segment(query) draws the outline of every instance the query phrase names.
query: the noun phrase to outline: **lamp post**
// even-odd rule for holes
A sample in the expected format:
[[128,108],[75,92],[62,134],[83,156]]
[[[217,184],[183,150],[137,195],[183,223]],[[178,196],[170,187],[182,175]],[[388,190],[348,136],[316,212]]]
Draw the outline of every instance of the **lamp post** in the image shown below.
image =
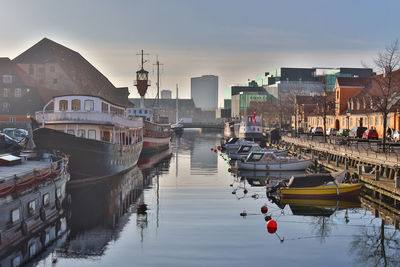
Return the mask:
[[349,125],[350,127],[349,123],[349,119],[351,115],[350,111],[348,108],[346,112],[347,123],[347,127],[348,131],[350,128]]

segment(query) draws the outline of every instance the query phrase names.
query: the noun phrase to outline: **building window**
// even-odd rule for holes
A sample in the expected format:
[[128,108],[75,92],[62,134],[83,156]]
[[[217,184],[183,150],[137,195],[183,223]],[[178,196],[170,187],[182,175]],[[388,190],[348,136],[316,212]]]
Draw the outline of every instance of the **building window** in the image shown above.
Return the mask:
[[79,137],[81,137],[85,138],[85,130],[83,129],[79,129],[77,133],[78,138]]
[[30,64],[29,67],[29,74],[32,75],[34,74],[34,69],[32,64]]
[[16,118],[14,117],[10,117],[9,121],[12,123],[15,123],[16,122]]
[[66,100],[60,100],[59,103],[59,109],[60,111],[64,111],[68,110],[68,101]]
[[74,99],[71,101],[72,105],[72,110],[76,111],[81,110],[81,101],[78,99]]
[[57,84],[58,80],[57,82],[57,79],[53,79],[53,84]]
[[102,112],[104,113],[108,113],[108,104],[103,102],[102,103]]
[[17,208],[11,211],[11,221],[12,223],[17,222],[20,218],[20,212],[19,208]]
[[42,199],[43,203],[43,206],[48,206],[50,202],[50,197],[49,193],[47,193],[43,195],[43,201]]
[[370,126],[374,125],[373,124],[373,118],[371,116],[370,121]]
[[353,124],[353,118],[350,118],[350,126],[354,125]]
[[33,215],[35,213],[36,207],[36,200],[31,200],[33,201],[28,202],[28,211],[29,215]]
[[51,65],[53,66],[50,66],[50,72],[55,72],[55,66]]
[[8,102],[4,102],[2,108],[3,112],[9,112],[10,104]]
[[73,134],[75,134],[74,130],[67,130],[67,134],[75,135]]
[[379,125],[378,124],[378,117],[376,115],[375,120],[375,126]]
[[4,88],[3,93],[3,95],[5,98],[9,96],[9,93],[10,89],[8,88]]
[[13,76],[11,75],[3,75],[2,80],[3,80],[3,84],[12,84],[13,78]]
[[94,109],[94,101],[92,100],[85,100],[84,103],[84,107],[85,111],[93,111]]
[[36,254],[36,244],[34,243],[32,243],[29,248],[29,256],[32,257]]
[[44,72],[44,67],[39,67],[39,72],[42,73]]
[[15,91],[15,97],[21,97],[22,96],[21,89],[22,88],[16,88]]
[[391,120],[389,119],[391,119],[389,115],[387,118],[387,127],[391,127]]
[[92,130],[88,130],[88,138],[91,139],[96,139],[96,131],[91,129]]

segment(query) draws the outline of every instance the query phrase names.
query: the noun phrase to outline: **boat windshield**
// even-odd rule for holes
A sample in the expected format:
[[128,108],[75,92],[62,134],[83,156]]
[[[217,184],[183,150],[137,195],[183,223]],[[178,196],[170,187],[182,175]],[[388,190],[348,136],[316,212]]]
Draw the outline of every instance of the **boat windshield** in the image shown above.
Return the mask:
[[238,139],[239,138],[231,138],[226,142],[229,144],[235,143]]
[[247,160],[248,162],[252,162],[261,161],[259,160],[263,157],[263,153],[252,153],[248,156]]
[[238,151],[238,153],[245,153],[250,151],[251,150],[251,146],[241,146]]

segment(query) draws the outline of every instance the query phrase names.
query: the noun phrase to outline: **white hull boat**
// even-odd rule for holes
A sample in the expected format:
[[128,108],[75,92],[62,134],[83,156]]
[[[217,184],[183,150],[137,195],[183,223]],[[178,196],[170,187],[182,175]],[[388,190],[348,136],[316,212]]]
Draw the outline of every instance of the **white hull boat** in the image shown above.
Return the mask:
[[228,153],[228,156],[233,160],[245,159],[252,152],[260,151],[270,153],[274,153],[276,156],[280,157],[284,157],[288,155],[288,151],[287,150],[269,149],[263,149],[257,144],[246,144],[241,146],[240,146],[238,150],[234,152]]
[[305,170],[311,164],[311,160],[305,159],[301,159],[294,157],[278,157],[273,153],[268,153],[261,151],[257,152],[251,152],[246,160],[241,161],[237,162],[238,169],[243,170],[277,171],[281,171],[283,170],[288,171]]

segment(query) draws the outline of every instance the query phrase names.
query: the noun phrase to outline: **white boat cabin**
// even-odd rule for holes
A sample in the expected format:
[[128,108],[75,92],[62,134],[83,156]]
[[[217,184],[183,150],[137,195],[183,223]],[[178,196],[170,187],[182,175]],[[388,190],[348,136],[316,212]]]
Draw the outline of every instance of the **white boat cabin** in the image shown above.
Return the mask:
[[260,122],[262,117],[256,116],[256,121],[255,123],[252,116],[244,116],[243,120],[240,124],[239,132],[242,133],[258,133],[262,134],[262,128]]
[[[54,97],[44,108],[42,112],[36,112],[36,120],[46,127],[64,132],[78,137],[126,145],[142,141],[143,131],[143,119],[141,118],[128,116],[127,112],[125,107],[112,103],[100,97],[80,95],[68,95],[64,96]],[[52,102],[54,105],[54,110],[45,110]]]

